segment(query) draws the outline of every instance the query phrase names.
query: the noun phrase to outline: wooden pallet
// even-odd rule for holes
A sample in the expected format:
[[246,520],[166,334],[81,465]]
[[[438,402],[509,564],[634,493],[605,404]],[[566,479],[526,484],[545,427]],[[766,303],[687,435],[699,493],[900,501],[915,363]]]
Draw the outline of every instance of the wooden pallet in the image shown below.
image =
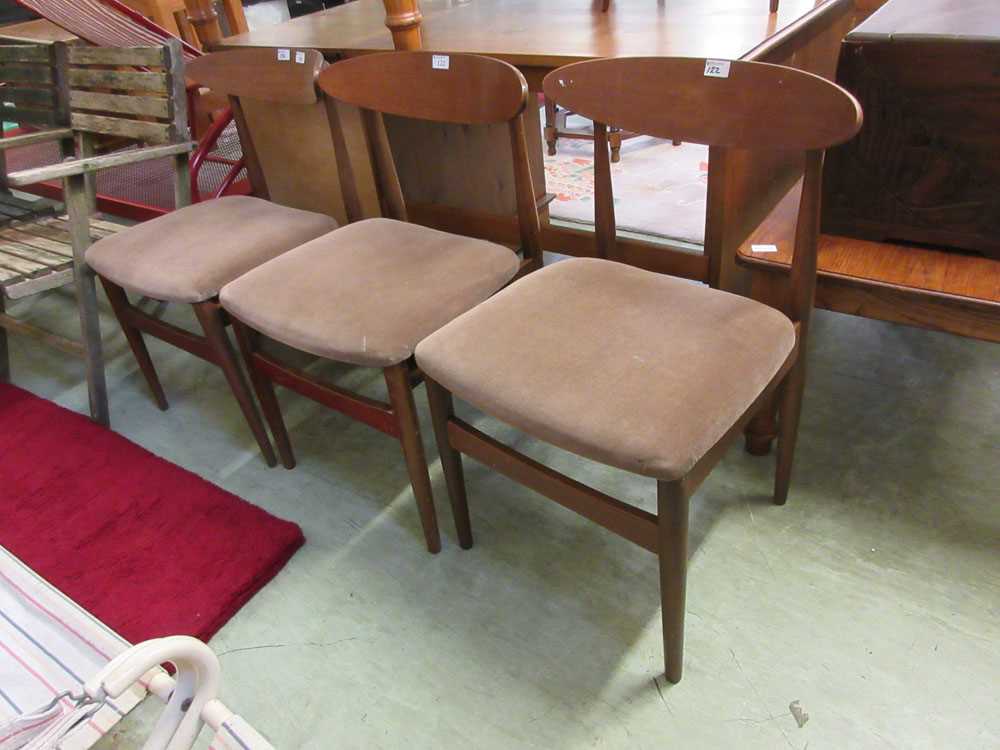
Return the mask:
[[[73,279],[73,256],[67,215],[56,213],[54,204],[26,201],[4,194],[0,199],[0,289],[8,299],[17,299],[71,283]],[[121,230],[122,226],[95,218],[90,221],[91,240],[95,241]]]

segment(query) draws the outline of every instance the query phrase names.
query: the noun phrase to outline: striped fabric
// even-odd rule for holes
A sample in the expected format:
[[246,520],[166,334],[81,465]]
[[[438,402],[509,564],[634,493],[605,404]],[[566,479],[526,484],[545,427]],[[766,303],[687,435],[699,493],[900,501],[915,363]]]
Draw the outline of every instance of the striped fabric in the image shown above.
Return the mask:
[[[130,644],[64,596],[6,550],[0,546],[0,750],[18,750],[32,739],[45,749],[84,750],[91,747],[148,694],[145,688],[155,676],[165,674],[158,667],[150,671],[120,697],[108,702],[64,736],[57,726],[61,720],[72,723],[75,704],[66,694],[81,695],[83,682],[95,676],[111,659],[129,648]],[[276,750],[241,717],[221,706],[224,719],[216,731],[209,750]],[[157,687],[157,697],[165,701],[173,689],[172,680]]]
[[[98,46],[121,47],[161,45],[167,39],[176,38],[171,33],[116,0],[16,0],[19,4],[31,10],[73,34]],[[183,42],[185,59],[189,60],[201,55],[200,51]]]
[[[65,692],[81,695],[83,681],[91,677],[114,656],[128,648],[129,644],[67,599],[0,546],[0,748],[6,750],[19,747],[73,709],[75,704],[68,698],[56,699]],[[90,747],[145,696],[145,691],[137,684],[118,699],[107,704],[63,741],[61,746],[67,750],[83,750]],[[47,713],[41,711],[55,700],[55,710]],[[31,716],[30,720],[17,722],[20,716]]]

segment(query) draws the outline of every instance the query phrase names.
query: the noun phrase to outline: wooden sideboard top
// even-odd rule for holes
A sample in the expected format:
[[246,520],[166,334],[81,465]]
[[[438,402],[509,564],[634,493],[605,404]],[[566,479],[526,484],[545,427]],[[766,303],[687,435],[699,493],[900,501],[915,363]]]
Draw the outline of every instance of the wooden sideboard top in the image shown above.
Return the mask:
[[922,41],[966,40],[973,41],[993,40],[1000,44],[1000,0],[890,0],[849,34],[847,39],[852,42],[881,41]]

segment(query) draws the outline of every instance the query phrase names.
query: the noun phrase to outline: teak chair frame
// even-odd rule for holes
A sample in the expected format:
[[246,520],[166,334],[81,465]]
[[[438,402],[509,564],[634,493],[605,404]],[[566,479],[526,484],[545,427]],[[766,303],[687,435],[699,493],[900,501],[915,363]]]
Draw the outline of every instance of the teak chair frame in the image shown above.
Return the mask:
[[[147,312],[131,302],[125,289],[107,278],[100,277],[103,288],[158,408],[165,412],[169,407],[163,387],[144,341],[143,334],[155,337],[219,367],[222,371],[268,465],[275,466],[277,461],[266,430],[240,366],[237,354],[225,331],[229,321],[217,298],[190,304],[202,330],[200,335],[165,321]],[[179,138],[182,134],[186,143],[189,132],[186,111],[185,81],[180,40],[170,40],[165,47],[170,50],[175,66],[173,77],[177,98],[174,127]],[[190,165],[187,155],[190,145],[183,158],[177,157],[175,164],[175,202],[177,210],[192,204]],[[93,48],[91,55],[113,50],[106,48]]]
[[629,131],[728,148],[801,150],[805,152],[803,192],[799,210],[790,283],[781,309],[793,322],[796,342],[778,372],[747,410],[685,476],[673,481],[657,480],[657,514],[649,513],[584,485],[504,445],[455,416],[452,393],[428,377],[426,382],[435,432],[461,545],[467,549],[473,542],[461,455],[465,454],[658,555],[666,678],[675,683],[681,680],[688,549],[689,500],[758,410],[776,393],[780,398],[781,416],[774,502],[783,505],[787,497],[805,377],[805,346],[816,283],[816,249],[819,227],[821,175],[825,148],[850,139],[861,126],[861,109],[854,98],[831,82],[803,72],[761,63],[733,62],[727,78],[706,78],[706,60],[670,58],[618,58],[573,64],[548,74],[542,83],[546,96],[595,121],[596,227],[600,257],[616,259],[616,236],[607,131],[609,121]]
[[[17,82],[14,88],[4,87],[4,99],[12,97],[28,108],[20,110],[5,109],[5,115],[15,120],[50,125],[51,129],[0,140],[0,156],[8,148],[58,141],[64,160],[56,164],[6,174],[5,186],[24,187],[62,178],[73,267],[63,273],[70,278],[60,278],[58,274],[31,280],[38,292],[73,282],[82,329],[82,343],[47,332],[6,315],[0,291],[0,379],[9,377],[4,328],[27,334],[64,351],[80,355],[85,359],[91,417],[107,427],[110,420],[94,273],[85,262],[85,253],[91,242],[91,216],[96,210],[95,176],[98,171],[154,159],[172,158],[175,166],[175,196],[179,201],[191,198],[188,154],[194,146],[188,138],[185,85],[181,43],[176,40],[161,47],[97,48],[62,44],[8,46],[0,59],[19,64],[0,67],[0,79],[9,68]],[[150,145],[143,148],[96,156],[95,142],[98,134],[111,135]]]
[[[527,83],[513,65],[475,55],[451,55],[447,70],[432,68],[432,54],[422,52],[399,52],[359,57],[334,64],[319,73],[318,86],[324,92],[348,222],[368,218],[358,188],[340,106],[347,105],[361,108],[363,149],[373,170],[382,217],[408,222],[407,208],[386,134],[382,113],[472,125],[508,122],[510,132],[522,255],[518,276],[541,266],[540,228],[528,162],[523,113],[527,100]],[[438,553],[441,545],[427,463],[412,391],[423,379],[413,359],[382,369],[388,392],[387,404],[324,382],[261,351],[258,332],[234,318],[234,328],[284,467],[295,467],[294,453],[275,393],[275,383],[400,440],[428,551]],[[507,89],[494,98],[496,78],[506,79]],[[469,98],[469,92],[483,92],[481,99]]]

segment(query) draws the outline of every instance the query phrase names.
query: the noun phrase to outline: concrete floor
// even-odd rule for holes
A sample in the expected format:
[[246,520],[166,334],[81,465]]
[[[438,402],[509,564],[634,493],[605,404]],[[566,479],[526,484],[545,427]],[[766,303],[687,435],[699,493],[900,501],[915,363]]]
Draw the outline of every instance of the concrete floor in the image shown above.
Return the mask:
[[[309,541],[288,566],[211,641],[224,666],[224,698],[281,748],[792,748],[997,748],[1000,740],[1000,346],[820,311],[812,339],[809,382],[791,499],[785,508],[769,504],[773,462],[734,449],[693,499],[685,678],[677,687],[663,682],[656,558],[471,462],[467,464],[476,546],[467,552],[457,547],[438,463],[431,468],[445,543],[438,557],[425,553],[404,467],[395,441],[296,397],[283,396],[300,464],[292,473],[263,464],[217,370],[165,345],[150,343],[173,408],[164,414],[154,409],[113,319],[104,319],[114,428],[137,443],[302,526]],[[83,409],[86,395],[78,362],[12,337],[14,382],[72,409]],[[652,509],[653,484],[528,442],[489,420],[477,419],[484,428],[581,479]],[[70,332],[74,323],[70,298],[55,294],[15,306],[13,312]],[[328,375],[376,396],[382,387],[378,373],[329,366]],[[127,720],[103,747],[138,748],[148,709]],[[801,728],[789,708],[794,701],[809,717]],[[435,455],[429,425],[424,440]],[[170,318],[191,322],[183,310]]]

